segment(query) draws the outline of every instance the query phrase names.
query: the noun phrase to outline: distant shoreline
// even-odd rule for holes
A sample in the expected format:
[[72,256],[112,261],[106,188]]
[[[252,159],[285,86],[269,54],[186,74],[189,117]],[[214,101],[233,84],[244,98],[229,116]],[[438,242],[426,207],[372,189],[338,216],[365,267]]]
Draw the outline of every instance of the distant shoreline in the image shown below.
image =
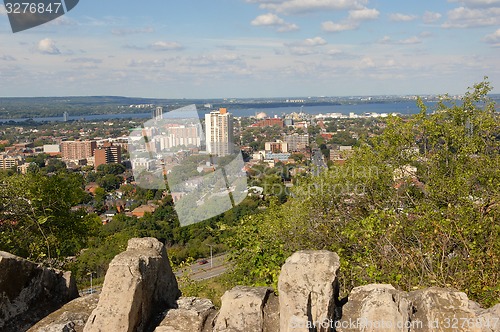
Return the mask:
[[[196,104],[199,114],[205,114],[210,110],[225,106],[234,116],[248,117],[263,112],[270,117],[279,116],[295,112],[301,112],[315,115],[323,113],[359,114],[370,113],[399,113],[405,115],[415,114],[420,111],[415,100],[401,99],[394,100],[390,99],[384,100],[366,100],[358,99],[348,100],[344,99],[340,101],[319,101],[289,102],[279,101],[238,103],[234,102]],[[154,105],[162,104],[137,104],[121,105],[111,104],[95,105],[91,104],[83,105],[79,103],[62,105],[57,103],[43,104],[33,103],[15,105],[11,103],[3,103],[4,98],[0,98],[0,123],[12,122],[16,123],[29,121],[40,122],[58,122],[63,121],[63,112],[69,112],[68,121],[75,121],[82,120],[89,121],[97,121],[117,119],[150,119]],[[168,111],[192,104],[184,100],[184,104],[168,104],[164,106]],[[424,101],[430,112],[435,108],[437,100],[429,99]],[[500,104],[500,95],[492,95],[491,99],[497,102],[497,110]]]

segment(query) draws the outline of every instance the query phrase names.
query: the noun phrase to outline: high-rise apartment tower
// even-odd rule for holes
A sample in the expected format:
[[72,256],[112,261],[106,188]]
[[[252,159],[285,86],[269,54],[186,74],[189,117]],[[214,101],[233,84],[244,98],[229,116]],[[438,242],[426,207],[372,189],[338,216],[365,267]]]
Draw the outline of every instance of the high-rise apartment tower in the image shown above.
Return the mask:
[[217,111],[213,111],[205,115],[205,126],[206,144],[207,152],[213,155],[220,156],[225,156],[233,153],[233,146],[234,142],[233,135],[233,119],[232,114],[228,113],[226,108],[221,108]]

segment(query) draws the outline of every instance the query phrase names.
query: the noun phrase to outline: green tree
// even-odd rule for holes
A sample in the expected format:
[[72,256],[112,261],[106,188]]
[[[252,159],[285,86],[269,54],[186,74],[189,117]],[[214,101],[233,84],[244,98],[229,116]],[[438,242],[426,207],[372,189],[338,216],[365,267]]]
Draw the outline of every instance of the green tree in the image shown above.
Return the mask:
[[116,175],[122,174],[127,169],[121,164],[115,163],[111,163],[109,164],[102,164],[97,167],[97,171],[105,175],[109,174]]
[[82,188],[82,177],[76,174],[58,174],[48,177],[40,173],[29,173],[25,175],[16,175],[3,179],[0,189],[0,241],[0,249],[17,255],[35,260],[73,255],[85,246],[87,237],[95,230],[96,225],[93,220],[87,219],[81,211],[72,211],[71,207],[80,203],[86,196]]
[[121,183],[121,178],[115,175],[111,174],[107,174],[97,180],[97,184],[108,192],[119,188]]

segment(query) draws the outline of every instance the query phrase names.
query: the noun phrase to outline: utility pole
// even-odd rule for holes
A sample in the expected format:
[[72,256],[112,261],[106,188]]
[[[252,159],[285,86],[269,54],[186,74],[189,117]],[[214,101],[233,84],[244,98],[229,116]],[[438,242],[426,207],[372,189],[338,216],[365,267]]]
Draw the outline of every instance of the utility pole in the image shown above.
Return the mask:
[[93,294],[93,272],[89,272],[88,274],[90,274],[90,294]]
[[213,250],[212,252],[213,245],[209,244],[206,245],[210,246],[210,267],[213,268]]

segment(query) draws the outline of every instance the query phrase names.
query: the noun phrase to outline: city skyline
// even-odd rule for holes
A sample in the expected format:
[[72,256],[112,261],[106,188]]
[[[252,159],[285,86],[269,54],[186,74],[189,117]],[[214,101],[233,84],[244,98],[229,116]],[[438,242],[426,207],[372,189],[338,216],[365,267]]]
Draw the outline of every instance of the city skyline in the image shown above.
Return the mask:
[[233,0],[180,2],[175,4],[152,0],[147,5],[126,1],[101,3],[90,0],[78,4],[70,13],[47,24],[15,34],[11,31],[4,6],[0,6],[0,79],[6,83],[2,88],[1,97],[105,95],[162,98],[231,98],[301,96],[336,96],[355,95],[462,94],[469,85],[488,76],[494,87],[493,93],[499,93],[500,71],[500,0],[445,0],[410,3],[393,1],[343,0]]

